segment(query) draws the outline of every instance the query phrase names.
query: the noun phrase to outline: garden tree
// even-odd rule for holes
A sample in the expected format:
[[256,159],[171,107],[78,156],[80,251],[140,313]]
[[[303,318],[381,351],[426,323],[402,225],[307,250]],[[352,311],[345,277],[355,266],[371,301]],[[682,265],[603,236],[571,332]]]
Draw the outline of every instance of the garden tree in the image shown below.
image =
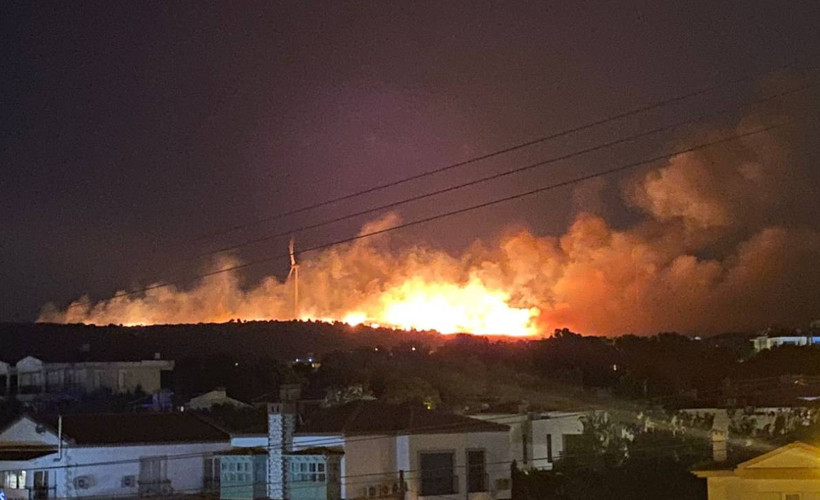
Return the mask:
[[709,441],[700,429],[645,429],[647,423],[635,418],[633,422],[617,420],[602,412],[585,420],[583,433],[554,465],[553,472],[530,471],[513,473],[514,498],[523,500],[640,499],[705,500],[705,484],[689,472],[691,466],[709,456]]
[[430,383],[423,379],[418,377],[394,377],[389,381],[380,397],[380,399],[392,404],[413,403],[423,404],[428,409],[436,409],[441,403],[441,399],[439,393]]
[[289,364],[270,358],[233,358],[226,356],[215,356],[206,358],[187,358],[177,362],[174,371],[174,389],[179,400],[183,401],[195,396],[212,390],[218,387],[224,387],[230,397],[247,402],[260,395],[276,392],[281,384],[302,381]]
[[820,346],[782,346],[760,352],[743,363],[734,364],[733,377],[741,379],[778,376],[787,374],[820,375]]
[[376,399],[372,392],[366,389],[360,384],[349,385],[351,386],[339,387],[332,387],[327,389],[325,397],[321,406],[327,407],[340,406],[355,401]]
[[617,352],[608,340],[600,337],[583,336],[566,329],[556,329],[552,337],[534,342],[531,349],[533,368],[544,375],[557,376],[564,376],[568,373],[576,372],[580,374],[580,382],[589,387],[611,387],[615,385],[619,375],[612,367],[618,363]]

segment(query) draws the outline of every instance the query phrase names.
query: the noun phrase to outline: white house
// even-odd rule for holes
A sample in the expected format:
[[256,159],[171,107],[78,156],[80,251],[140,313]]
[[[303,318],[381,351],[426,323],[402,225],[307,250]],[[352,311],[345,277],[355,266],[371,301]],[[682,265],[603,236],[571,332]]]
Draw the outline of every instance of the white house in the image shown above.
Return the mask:
[[572,440],[583,433],[583,412],[557,412],[551,412],[520,414],[477,414],[472,417],[483,420],[503,424],[510,426],[509,438],[512,457],[520,468],[527,469],[552,470],[554,462],[562,457],[567,451],[571,452]]
[[219,470],[213,454],[230,448],[230,438],[227,433],[191,414],[185,413],[133,413],[127,414],[67,415],[52,423],[26,416],[20,417],[0,432],[0,485],[8,499],[110,497],[130,497],[182,493],[198,493],[218,487]]
[[782,336],[771,336],[764,335],[753,338],[751,341],[754,347],[755,352],[760,352],[760,351],[788,345],[793,346],[810,346],[820,344],[820,336],[804,335]]
[[[374,498],[404,489],[406,500],[458,498],[473,500],[511,499],[511,460],[509,429],[507,425],[429,410],[409,405],[390,405],[377,401],[358,401],[317,413],[292,435],[292,447],[294,451],[317,447],[336,449],[343,453],[341,460],[341,499]],[[270,449],[275,450],[279,442],[287,441],[289,432],[280,430],[296,422],[286,406],[273,405],[269,417]],[[278,457],[272,457],[272,469],[275,474]],[[295,491],[292,498],[300,498]],[[275,482],[275,476],[268,480]]]

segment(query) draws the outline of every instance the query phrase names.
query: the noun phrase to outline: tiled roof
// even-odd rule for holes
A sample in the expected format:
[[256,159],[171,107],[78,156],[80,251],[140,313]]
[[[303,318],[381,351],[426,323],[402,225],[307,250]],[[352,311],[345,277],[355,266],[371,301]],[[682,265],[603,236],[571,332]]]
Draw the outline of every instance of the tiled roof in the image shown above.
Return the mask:
[[357,434],[383,433],[400,435],[405,434],[425,434],[479,432],[505,432],[510,428],[505,425],[432,410],[427,410],[420,406],[408,405],[392,405],[377,401],[356,401],[339,407],[331,408],[319,412],[312,416],[298,431],[304,434],[314,433]]
[[30,446],[20,446],[16,447],[0,447],[0,461],[24,461],[52,454],[57,452],[56,447]]
[[263,455],[268,455],[268,450],[264,447],[237,447],[230,450],[223,451],[216,453],[216,455],[225,456],[240,456]]
[[312,447],[286,453],[289,455],[307,456],[316,455],[322,455],[326,456],[335,455],[344,455],[344,451],[340,449],[336,448],[320,447]]
[[[106,445],[152,443],[217,442],[222,441],[229,442],[230,438],[229,434],[190,413],[140,413],[72,415],[62,416],[62,428],[64,436],[77,445]],[[57,425],[52,424],[55,430]]]

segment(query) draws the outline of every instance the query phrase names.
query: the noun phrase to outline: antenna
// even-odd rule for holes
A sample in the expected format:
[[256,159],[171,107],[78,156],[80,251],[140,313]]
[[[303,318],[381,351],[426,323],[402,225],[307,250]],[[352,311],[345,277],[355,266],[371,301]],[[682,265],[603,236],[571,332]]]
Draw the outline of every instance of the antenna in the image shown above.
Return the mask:
[[298,320],[299,318],[298,272],[299,264],[297,264],[295,256],[295,243],[293,238],[291,238],[289,244],[290,268],[288,279],[293,278],[293,296],[294,318]]

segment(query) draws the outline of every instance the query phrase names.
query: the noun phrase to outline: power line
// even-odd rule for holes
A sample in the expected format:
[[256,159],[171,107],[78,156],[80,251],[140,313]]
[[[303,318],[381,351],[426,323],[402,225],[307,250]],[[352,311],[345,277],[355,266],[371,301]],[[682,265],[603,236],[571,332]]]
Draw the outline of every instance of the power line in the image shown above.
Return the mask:
[[796,58],[790,62],[767,70],[734,78],[666,99],[653,101],[638,107],[603,118],[592,121],[501,149],[417,174],[377,185],[351,193],[299,208],[283,212],[248,223],[238,225],[219,231],[202,235],[193,239],[195,241],[222,235],[241,230],[251,226],[280,219],[355,198],[428,177],[512,152],[587,130],[608,123],[697,97],[722,88],[793,68],[804,61],[812,61],[820,52],[817,52],[803,58]]
[[[372,473],[340,475],[338,480],[346,487],[358,484],[373,484],[374,480],[368,479],[359,479],[365,477],[384,478],[388,476],[396,476],[400,473],[406,473],[411,474],[410,479],[415,478],[414,473],[422,472],[422,469],[399,469]],[[626,451],[630,453],[642,453],[650,451],[671,450],[692,446],[688,443],[677,443],[668,445],[646,446],[639,448],[627,448]],[[123,461],[112,461],[95,464],[68,464],[61,466],[26,469],[29,470],[53,470],[61,467],[72,468],[102,465],[115,465],[124,463],[139,462],[138,459],[127,462]],[[561,453],[559,460],[604,456],[608,452],[605,450],[580,453]],[[488,468],[510,467],[517,459],[489,462],[485,462],[485,475]],[[424,469],[428,471],[469,469],[469,464],[455,464],[451,467]],[[175,489],[174,493],[187,492],[201,492],[204,488],[193,488],[189,489]],[[549,456],[544,457],[533,457],[528,461],[535,462],[550,460]],[[283,484],[279,481],[267,481],[263,483],[255,483],[266,486]],[[293,485],[288,489],[293,490],[312,487],[312,485]],[[221,451],[203,454],[202,458],[220,456]],[[168,456],[163,457],[170,460],[186,458],[197,458],[197,456],[181,457]],[[244,488],[248,485],[233,485],[220,488]],[[582,467],[588,465],[583,463],[567,464],[574,467]],[[14,469],[0,472],[12,472],[20,469]],[[639,458],[629,455],[628,460]],[[347,479],[355,479],[359,481],[343,481]],[[653,455],[641,458],[655,458]],[[134,496],[128,493],[121,496]],[[109,494],[105,498],[112,498]]]
[[[512,201],[597,178],[632,169],[676,156],[727,143],[766,132],[794,123],[796,118],[748,132],[728,136],[718,140],[714,140],[647,159],[618,166],[591,174],[576,177],[572,179],[551,184],[516,194],[418,219],[387,228],[340,239],[303,249],[301,253],[312,252],[360,240],[415,226]],[[289,257],[289,253],[258,259],[185,278],[168,282],[163,282],[141,288],[115,294],[106,301],[168,287],[191,281],[242,269]],[[71,303],[66,309],[89,305],[84,301]],[[803,115],[800,119],[805,119],[809,115]]]
[[470,181],[457,184],[418,195],[315,223],[298,227],[284,231],[263,236],[196,255],[195,259],[235,250],[248,246],[268,241],[285,236],[289,236],[384,210],[391,209],[418,201],[496,180],[513,175],[619,145],[634,141],[638,139],[669,131],[749,107],[754,107],[817,87],[820,82],[815,82],[797,88],[749,101],[742,102],[689,119],[684,120],[636,134],[557,156],[510,170],[506,170]]

